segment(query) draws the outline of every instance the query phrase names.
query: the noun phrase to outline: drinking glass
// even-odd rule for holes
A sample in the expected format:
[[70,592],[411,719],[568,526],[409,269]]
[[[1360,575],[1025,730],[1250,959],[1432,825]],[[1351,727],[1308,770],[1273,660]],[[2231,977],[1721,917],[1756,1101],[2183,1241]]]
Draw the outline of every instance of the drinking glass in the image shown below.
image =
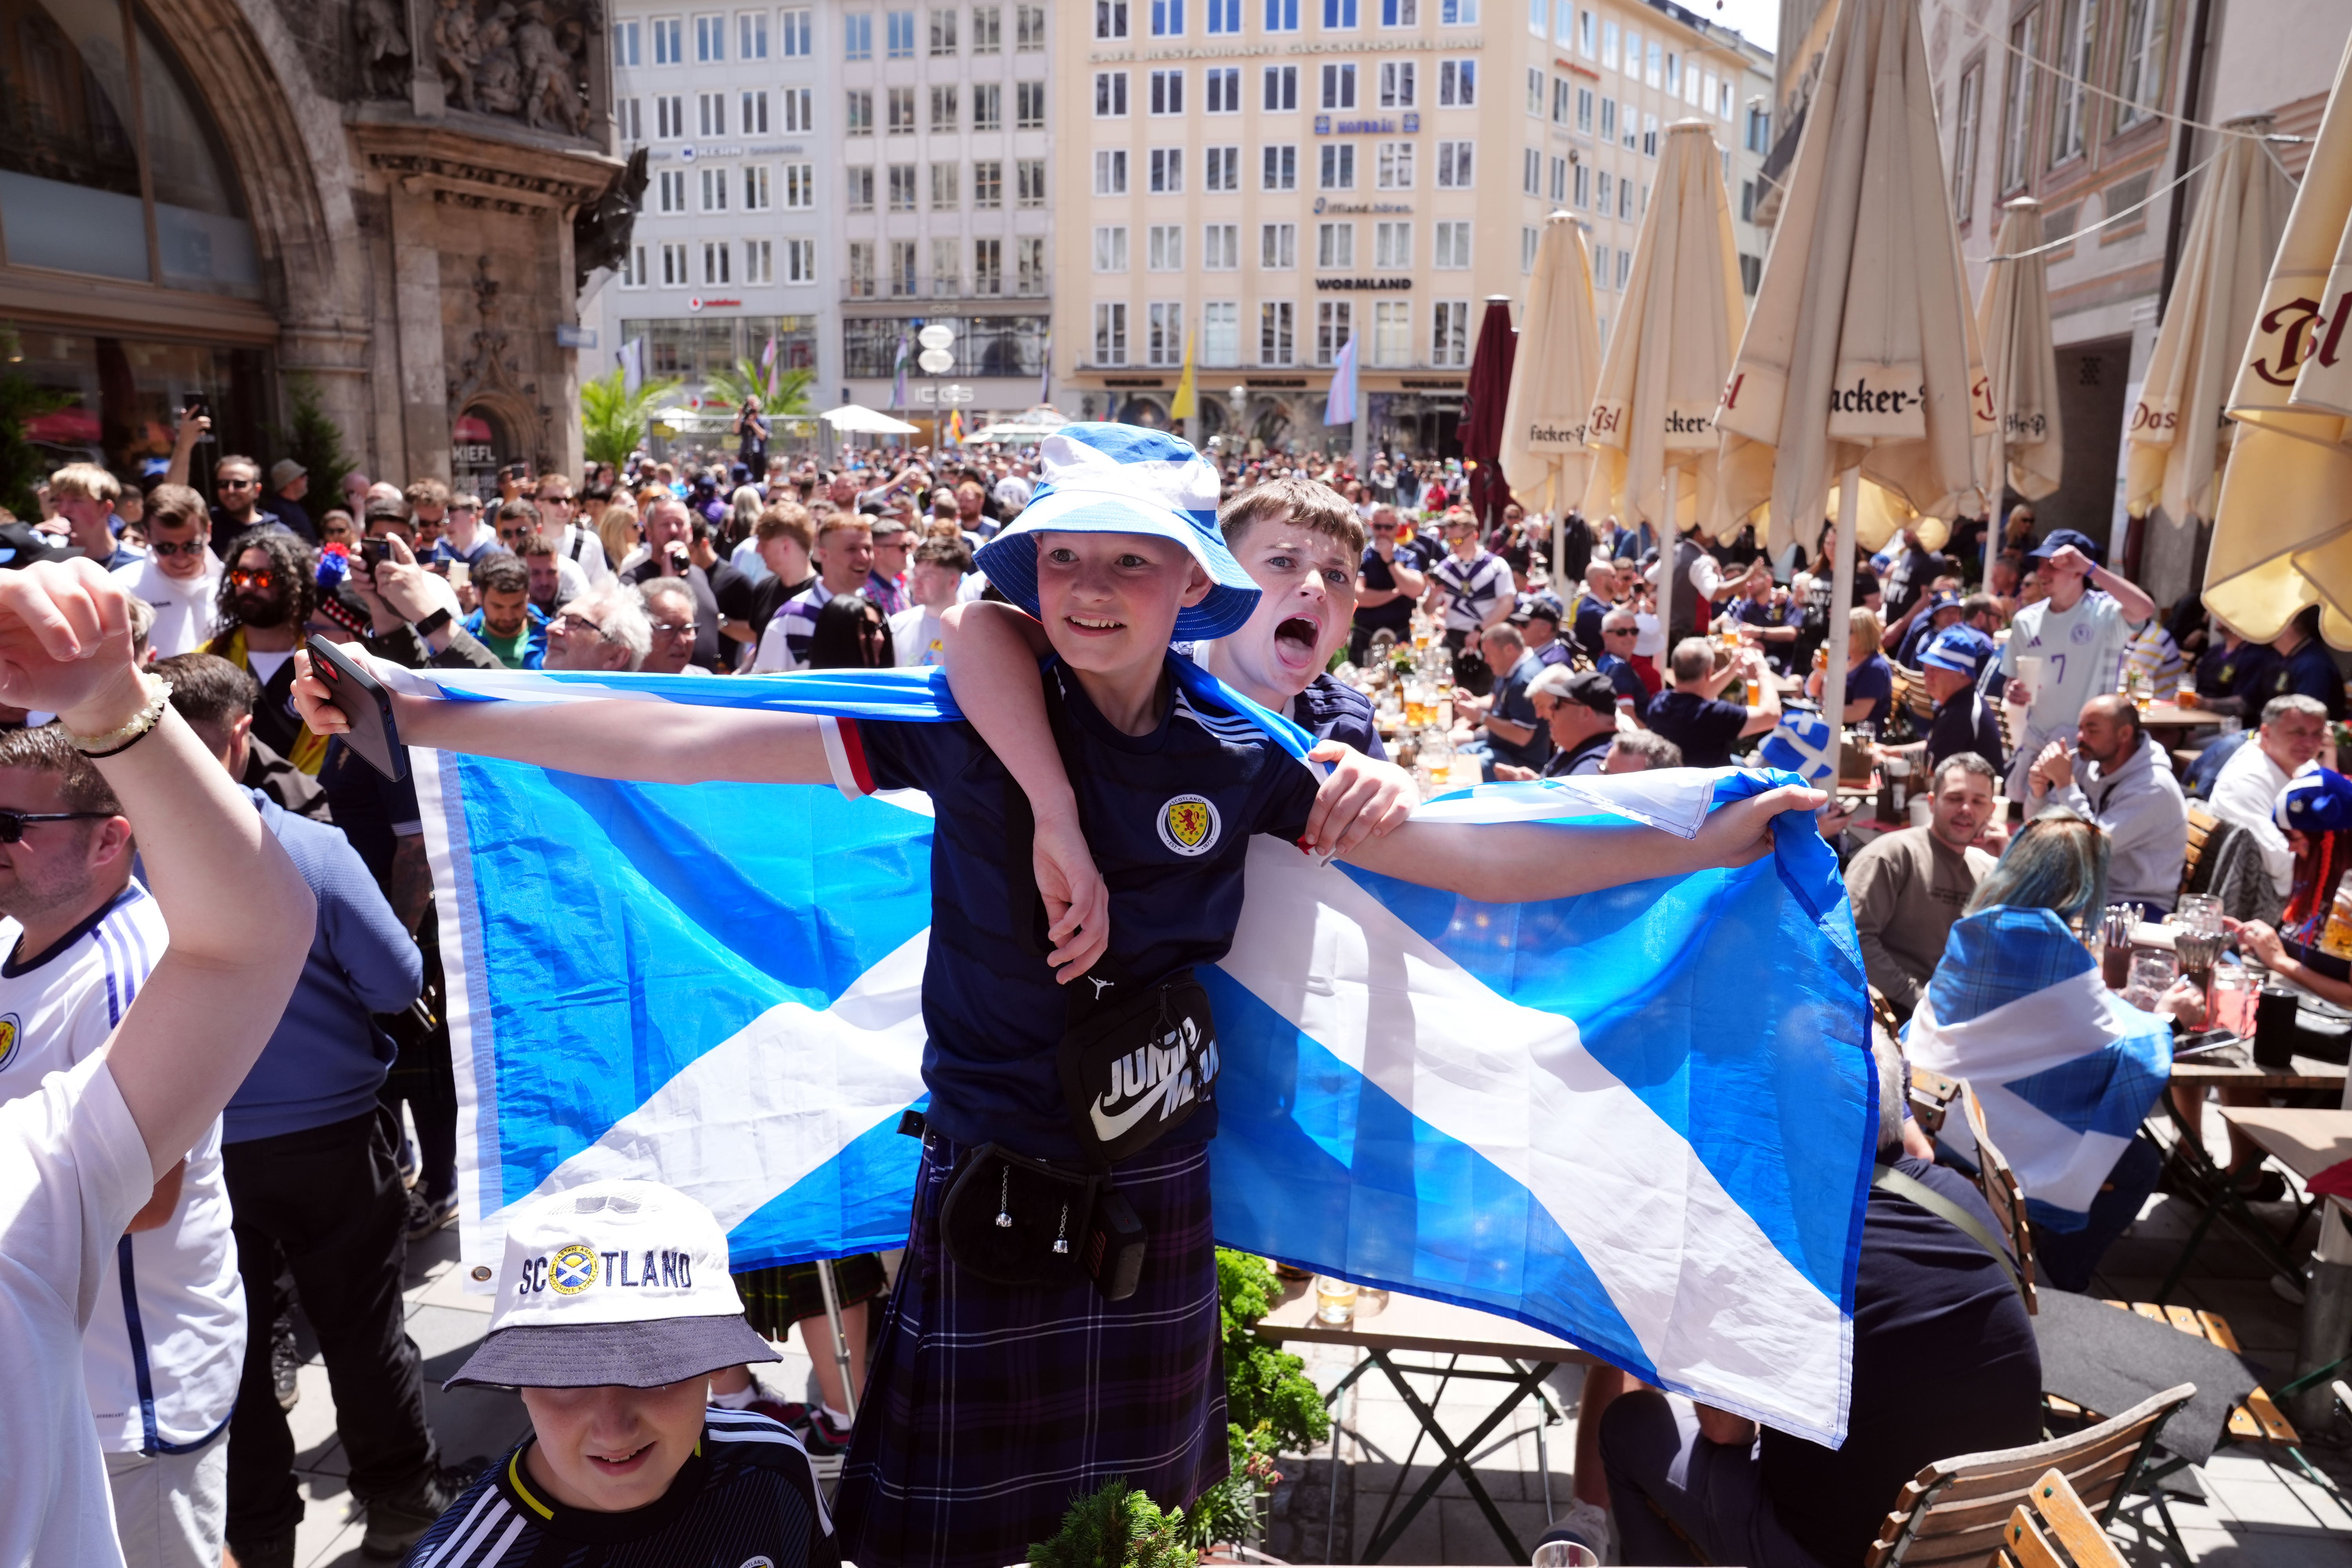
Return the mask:
[[2209,1025],[2246,1039],[2252,1033],[2258,987],[2252,974],[2241,964],[2216,964],[2210,991]]
[[2141,949],[2131,953],[2128,983],[2122,994],[2125,1001],[2145,1011],[2152,1011],[2180,972],[2175,956],[2159,949]]
[[1360,1289],[1355,1284],[1330,1276],[1318,1276],[1314,1281],[1317,1301],[1317,1317],[1323,1322],[1334,1325],[1345,1325],[1352,1320]]
[[2210,998],[2216,963],[2225,940],[2219,932],[2184,931],[2176,936],[2175,950],[2183,975]]
[[1598,1568],[1599,1560],[1590,1549],[1575,1542],[1558,1541],[1543,1542],[1535,1549],[1531,1558],[1532,1568]]
[[2103,913],[2099,927],[2102,948],[2102,980],[2110,991],[2122,991],[2128,983],[2130,975],[2131,932],[2137,921],[2135,906],[2118,904],[2108,906]]
[[2179,923],[2198,933],[2218,935],[2222,931],[2221,901],[2218,896],[2208,893],[2189,893],[2182,896],[2176,912]]

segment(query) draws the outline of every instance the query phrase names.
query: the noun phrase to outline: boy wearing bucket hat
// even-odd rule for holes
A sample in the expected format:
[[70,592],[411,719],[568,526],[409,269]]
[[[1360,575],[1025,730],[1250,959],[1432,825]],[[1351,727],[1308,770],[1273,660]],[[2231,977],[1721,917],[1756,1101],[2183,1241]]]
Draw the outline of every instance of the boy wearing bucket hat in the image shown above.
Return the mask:
[[419,1541],[407,1560],[412,1568],[475,1568],[546,1562],[637,1564],[766,1563],[776,1568],[820,1568],[839,1563],[827,1510],[805,1451],[783,1427],[761,1415],[709,1407],[709,1374],[719,1367],[780,1358],[748,1324],[730,1275],[726,1237],[707,1207],[654,1182],[605,1179],[527,1201],[509,1220],[489,1334],[448,1384],[516,1387],[531,1418],[533,1431],[471,1486]]
[[[905,1264],[885,1315],[838,1499],[844,1553],[869,1568],[919,1560],[928,1568],[996,1568],[1054,1531],[1071,1499],[1120,1475],[1166,1506],[1189,1503],[1227,1468],[1219,1311],[1204,1144],[1216,1129],[1214,1027],[1192,969],[1224,956],[1238,922],[1250,837],[1307,838],[1320,783],[1225,689],[1170,651],[1170,642],[1225,637],[1247,622],[1261,593],[1216,534],[1217,472],[1179,438],[1121,425],[1072,424],[1045,441],[1039,493],[981,552],[990,581],[1043,626],[1054,657],[1041,671],[1007,610],[977,618],[1000,639],[955,694],[978,722],[896,723],[609,700],[478,714],[487,705],[394,698],[396,723],[409,742],[656,782],[834,782],[849,793],[921,788],[935,809],[932,922],[923,982],[929,1111]],[[1638,826],[1584,834],[1536,826],[1458,830],[1410,822],[1355,854],[1369,868],[1497,901],[1555,897],[1759,857],[1776,813],[1819,803],[1802,790],[1773,792],[1715,814],[1696,841]],[[322,731],[341,727],[315,678],[305,676],[299,700]],[[1154,1047],[1142,1085],[1119,1071],[1139,1037]],[[1088,900],[1066,896],[1097,859],[1107,874]],[[1005,735],[1017,755],[993,752],[982,733]]]

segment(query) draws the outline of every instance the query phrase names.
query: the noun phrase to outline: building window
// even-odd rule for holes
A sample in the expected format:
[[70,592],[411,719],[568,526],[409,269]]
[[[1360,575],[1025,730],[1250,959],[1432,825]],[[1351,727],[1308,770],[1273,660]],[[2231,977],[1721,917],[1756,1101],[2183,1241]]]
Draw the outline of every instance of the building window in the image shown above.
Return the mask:
[[1128,271],[1128,229],[1123,226],[1098,226],[1093,229],[1094,249],[1094,270],[1099,273],[1122,273]]
[[2063,0],[2056,13],[2059,26],[2055,43],[2060,69],[2053,76],[2053,107],[2051,129],[2050,164],[2053,167],[2084,153],[2085,144],[2085,85],[2095,67],[2098,0]]
[[1233,301],[1207,301],[1202,306],[1201,321],[1200,363],[1205,366],[1230,367],[1239,365],[1238,304]]
[[1601,214],[1606,216],[1611,213],[1613,202],[1613,185],[1612,174],[1607,171],[1599,171],[1597,174],[1597,205]]
[[1123,39],[1129,36],[1129,5],[1126,0],[1096,0],[1094,37],[1098,40]]
[[1526,112],[1532,116],[1539,116],[1543,113],[1545,76],[1541,68],[1531,67],[1527,68]]
[[1097,149],[1094,155],[1094,194],[1099,196],[1126,195],[1128,186],[1127,174],[1128,152],[1124,149]]
[[973,293],[981,297],[999,296],[1003,290],[1002,240],[997,238],[982,238],[974,240],[973,272]]
[[1321,0],[1322,26],[1326,30],[1353,30],[1359,26],[1358,0]]
[[958,14],[954,9],[935,9],[929,14],[929,55],[934,58],[952,58],[958,54]]
[[725,94],[717,92],[705,92],[698,95],[698,134],[706,138],[726,135]]
[[1374,334],[1372,347],[1372,362],[1375,365],[1392,367],[1411,364],[1411,305],[1406,300],[1381,300],[1374,304]]
[[1003,206],[1003,163],[996,160],[983,160],[973,163],[974,209],[979,210],[997,210]]
[[1026,297],[1043,294],[1046,289],[1045,240],[1045,237],[1019,237],[1015,239],[1019,292]]
[[851,165],[845,171],[845,205],[849,212],[872,212],[875,208],[875,189],[874,170],[871,165]]
[[1476,63],[1474,59],[1450,59],[1440,62],[1439,89],[1439,107],[1473,107],[1475,101]]
[[688,261],[688,247],[681,243],[666,243],[661,246],[663,283],[667,287],[685,287],[690,284]]
[[1181,37],[1185,30],[1184,0],[1149,0],[1151,35],[1155,37]]
[[1477,25],[1479,17],[1479,0],[1438,0],[1439,19],[1441,26],[1465,26]]
[[1437,186],[1442,189],[1467,189],[1473,186],[1473,142],[1466,140],[1442,141],[1437,143]]
[[725,39],[726,29],[724,16],[698,16],[694,18],[695,57],[697,63],[721,63],[726,58]]
[[1746,122],[1747,128],[1744,143],[1748,151],[1760,154],[1768,153],[1770,149],[1769,111],[1761,106],[1753,106],[1748,110]]
[[1319,147],[1318,189],[1327,191],[1351,190],[1355,188],[1355,146],[1351,143],[1326,143]]
[[931,243],[931,292],[938,297],[953,297],[961,293],[961,242],[953,238],[935,238]]
[[1352,301],[1344,300],[1322,300],[1317,303],[1317,363],[1328,365],[1352,337]]
[[738,17],[738,58],[746,60],[765,60],[770,57],[769,16],[762,10],[740,13]]
[[1601,26],[1601,63],[1608,68],[1614,69],[1618,68],[1620,26],[1616,21],[1603,20]]
[[1672,51],[1666,53],[1664,59],[1664,90],[1669,98],[1678,95],[1682,89],[1682,85],[1679,57]]
[[889,293],[895,297],[912,297],[917,293],[919,283],[917,261],[918,249],[916,240],[906,239],[889,241],[890,273],[889,278]]
[[1269,270],[1290,270],[1296,268],[1296,225],[1289,223],[1269,223],[1261,226],[1261,242],[1260,268]]
[[1551,122],[1564,126],[1570,122],[1573,84],[1565,78],[1553,79],[1550,112]]
[[2004,196],[2025,184],[2030,169],[2030,148],[2040,71],[2035,62],[2040,38],[2041,11],[2035,10],[2020,18],[2009,30],[2011,54],[2007,65],[2005,117],[2001,143],[2000,192]]
[[1181,194],[1183,188],[1182,173],[1182,149],[1154,149],[1149,153],[1149,188],[1152,194]]
[[[1042,81],[1025,81],[1016,83],[1016,130],[1036,130],[1045,128],[1045,84]],[[1121,103],[1123,107],[1124,99],[1122,76]]]
[[635,19],[613,23],[611,29],[613,65],[623,68],[635,68],[641,66],[642,24]]
[[1326,63],[1320,68],[1320,107],[1326,110],[1349,110],[1356,108],[1356,66],[1352,63]]
[[889,87],[886,91],[888,134],[913,134],[917,128],[914,87]]
[[1094,78],[1095,115],[1098,118],[1124,118],[1128,112],[1128,75],[1125,71],[1096,72]]
[[[1466,300],[1440,300],[1433,307],[1430,364],[1438,368],[1462,368],[1467,366],[1469,336],[1468,318],[1470,302]],[[1525,231],[1532,237],[1536,230]]]
[[960,117],[959,89],[954,85],[932,85],[929,93],[929,128],[934,132],[953,132],[959,128]]
[[660,171],[656,185],[656,210],[662,213],[682,213],[688,209],[686,171]]
[[1259,364],[1266,366],[1287,366],[1295,363],[1295,304],[1290,301],[1272,301],[1260,304],[1260,321]]
[[1289,191],[1297,188],[1297,146],[1290,144],[1267,145],[1262,149],[1262,189],[1265,191]]
[[1355,225],[1345,222],[1325,222],[1318,225],[1316,267],[1321,270],[1346,269],[1355,267],[1354,245]]
[[1238,34],[1241,30],[1241,0],[1206,0],[1206,26],[1208,33],[1213,36]]
[[[887,58],[895,59],[912,59],[916,53],[915,15],[913,11],[894,11],[885,13]],[[911,266],[908,270],[911,279]]]
[[1434,225],[1434,267],[1443,269],[1467,269],[1471,265],[1471,223],[1467,221],[1441,221]]
[[1181,115],[1183,111],[1184,73],[1180,69],[1156,70],[1150,73],[1150,112],[1154,115]]
[[[1580,209],[1589,207],[1591,204],[1591,182],[1590,178],[1591,171],[1588,165],[1580,163],[1574,166],[1572,180],[1572,205]],[[1556,160],[1554,172],[1556,177],[1559,172]]]
[[1577,33],[1577,48],[1585,58],[1595,58],[1598,51],[1595,13],[1589,9],[1583,9],[1579,12]]
[[1127,363],[1127,305],[1123,302],[1097,302],[1094,309],[1094,362],[1099,365],[1118,366]]
[[1522,185],[1523,195],[1529,197],[1539,197],[1541,194],[1541,178],[1542,154],[1538,149],[1528,148],[1523,151],[1523,164]]
[[917,210],[917,177],[915,164],[893,164],[887,167],[888,210],[892,212],[912,212]]
[[624,142],[636,142],[644,141],[640,100],[633,97],[618,100],[615,106],[616,135]]
[[1147,269],[1153,271],[1181,271],[1183,265],[1182,226],[1176,225],[1152,225],[1147,230]]
[[1294,65],[1264,67],[1262,108],[1268,112],[1292,111],[1297,108],[1297,68]]
[[1378,144],[1376,169],[1376,187],[1386,190],[1412,189],[1414,184],[1414,160],[1415,143],[1409,142],[1385,142]]
[[1045,13],[1043,5],[1021,5],[1016,7],[1016,53],[1043,52],[1045,46]]
[[1240,72],[1238,68],[1211,68],[1204,72],[1205,107],[1207,113],[1214,114],[1240,112],[1239,81]]
[[1980,58],[1969,65],[1960,77],[1956,100],[1952,196],[1957,221],[1969,222],[1974,208],[1974,182],[1979,156],[1984,61]]
[[619,271],[619,287],[625,289],[640,289],[647,286],[649,279],[647,272],[647,249],[644,245],[633,245],[625,250]]
[[1418,0],[1380,0],[1381,20],[1380,25],[1385,28],[1418,26]]
[[975,5],[972,10],[972,54],[976,56],[998,55],[1002,52],[1001,31],[1002,7],[997,5]]
[[740,94],[739,104],[740,121],[745,135],[766,135],[769,131],[769,94],[765,91],[746,90]]
[[846,276],[846,293],[853,297],[872,297],[875,293],[875,254],[872,241],[851,241],[847,247]]
[[1523,276],[1531,273],[1538,241],[1538,231],[1531,226],[1523,226],[1521,230],[1521,259],[1520,269]]
[[812,53],[811,22],[812,13],[809,8],[790,8],[780,12],[780,42],[782,55],[787,58],[810,57]]
[[1641,149],[1644,156],[1656,158],[1658,150],[1658,123],[1656,116],[1645,113],[1643,117],[1643,131],[1641,140]]
[[743,211],[766,211],[772,205],[771,180],[772,172],[764,164],[747,165],[742,171]]
[[1415,61],[1381,61],[1379,71],[1380,107],[1386,109],[1409,109],[1416,106],[1417,68]]
[[1616,142],[1617,136],[1618,103],[1614,99],[1604,98],[1600,100],[1600,140],[1605,143]]
[[792,163],[784,165],[785,205],[788,210],[811,210],[815,206],[814,174],[814,165],[810,163]]
[[813,284],[817,281],[815,272],[815,240],[788,238],[783,241],[785,264],[784,283],[793,285]]
[[1579,88],[1577,95],[1576,129],[1580,132],[1591,134],[1594,125],[1594,95],[1591,89]]
[[868,89],[851,89],[846,93],[845,107],[845,135],[854,137],[873,135],[874,127],[874,103],[872,91]]
[[1045,162],[1040,158],[1016,161],[1017,203],[1021,208],[1043,208],[1046,200]]
[[1238,247],[1238,224],[1207,224],[1203,228],[1202,269],[1217,271],[1237,270],[1240,266]]
[[2116,128],[2120,130],[2139,123],[2153,115],[2162,93],[2169,0],[2123,0],[2118,53]]
[[1647,42],[1646,68],[1643,73],[1643,79],[1647,86],[1654,89],[1662,88],[1663,82],[1663,44],[1654,38]]
[[930,210],[937,212],[953,212],[960,208],[960,165],[953,163],[937,163],[929,165],[930,185]]
[[1592,248],[1592,275],[1596,289],[1606,289],[1608,286],[1608,269],[1610,247],[1603,246],[1597,246]]
[[702,244],[702,282],[706,285],[722,285],[731,282],[731,246],[725,241],[707,241]]
[[1238,192],[1239,147],[1235,146],[1210,147],[1205,150],[1204,190],[1213,193]]
[[1751,297],[1757,293],[1760,286],[1762,258],[1744,252],[1738,255],[1743,292]]
[[973,110],[972,129],[976,132],[996,132],[1002,130],[1002,84],[974,83],[973,88]]
[[[1565,158],[1555,156],[1549,160],[1549,198],[1556,205],[1565,205],[1570,199],[1568,176],[1569,163]],[[1577,167],[1580,174],[1582,165]]]
[[1616,291],[1622,292],[1629,283],[1632,257],[1631,251],[1620,248],[1616,255],[1614,288]]
[[772,251],[772,241],[766,239],[746,239],[743,243],[744,266],[743,281],[747,284],[772,284],[774,280]]
[[1634,216],[1635,184],[1631,178],[1620,180],[1618,187],[1617,216],[1621,220],[1630,221]]
[[1265,30],[1268,32],[1296,32],[1299,26],[1299,14],[1298,0],[1265,0]]
[[1412,268],[1412,226],[1408,221],[1378,222],[1375,226],[1375,267],[1381,269],[1400,269]]

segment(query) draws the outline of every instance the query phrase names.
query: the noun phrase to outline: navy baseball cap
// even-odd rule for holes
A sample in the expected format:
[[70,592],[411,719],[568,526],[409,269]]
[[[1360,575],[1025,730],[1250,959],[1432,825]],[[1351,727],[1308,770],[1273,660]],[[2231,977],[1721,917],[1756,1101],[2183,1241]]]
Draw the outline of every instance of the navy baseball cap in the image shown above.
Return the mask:
[[2072,546],[2096,564],[2104,564],[2104,548],[2085,534],[2076,531],[2062,529],[2054,531],[2041,542],[2029,554],[2029,559],[2045,561],[2065,547]]

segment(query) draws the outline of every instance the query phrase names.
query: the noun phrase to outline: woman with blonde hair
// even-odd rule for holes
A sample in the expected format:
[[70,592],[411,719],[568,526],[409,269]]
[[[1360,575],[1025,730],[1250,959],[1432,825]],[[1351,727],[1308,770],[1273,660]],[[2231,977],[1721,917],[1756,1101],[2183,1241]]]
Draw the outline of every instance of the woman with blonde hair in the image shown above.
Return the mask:
[[615,571],[628,564],[628,559],[640,546],[642,531],[635,505],[624,489],[614,495],[595,525],[607,561],[614,563]]
[[[1893,668],[1881,651],[1885,627],[1877,613],[1857,606],[1851,613],[1843,722],[1884,724],[1891,711],[1893,697]],[[1817,701],[1822,700],[1826,661],[1817,653],[1817,667],[1807,680],[1806,693]]]

